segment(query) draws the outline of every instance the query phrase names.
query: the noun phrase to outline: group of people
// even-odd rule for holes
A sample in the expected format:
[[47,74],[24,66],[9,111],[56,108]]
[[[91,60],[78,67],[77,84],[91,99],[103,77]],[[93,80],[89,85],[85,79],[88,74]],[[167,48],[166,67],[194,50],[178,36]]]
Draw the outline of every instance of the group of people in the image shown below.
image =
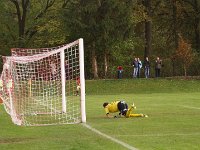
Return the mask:
[[[138,78],[140,77],[141,69],[143,66],[142,62],[139,58],[135,58],[132,63],[133,67],[133,78]],[[149,78],[150,76],[150,70],[151,64],[148,57],[146,57],[144,61],[144,70],[145,78]],[[161,61],[159,57],[158,56],[155,62],[155,77],[160,77],[160,72],[162,65],[162,59]]]
[[133,77],[136,78],[136,77],[139,78],[140,76],[141,69],[142,67],[142,63],[140,59],[141,58],[135,58],[133,61],[132,66],[133,64]]

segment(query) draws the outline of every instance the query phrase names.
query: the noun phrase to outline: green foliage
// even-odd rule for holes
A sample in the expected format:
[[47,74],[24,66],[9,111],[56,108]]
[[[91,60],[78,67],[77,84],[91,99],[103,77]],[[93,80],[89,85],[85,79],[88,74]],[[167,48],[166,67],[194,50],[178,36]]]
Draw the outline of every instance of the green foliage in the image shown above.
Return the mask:
[[[10,1],[4,1],[2,2],[0,7],[2,7],[0,15],[1,21],[0,26],[4,28],[0,31],[0,35],[2,35],[4,41],[5,38],[5,45],[2,45],[2,47],[8,49],[8,50],[12,47],[18,47],[19,38],[23,41],[25,47],[39,47],[54,46],[60,43],[64,43],[65,41],[65,36],[63,33],[62,26],[62,22],[59,18],[59,4],[57,3],[53,3],[53,1],[50,2],[49,0],[41,1],[34,0],[29,2],[29,4],[27,7],[26,17],[23,37],[19,37],[19,24],[18,19],[16,8],[13,2],[9,0]],[[20,2],[19,5],[21,13],[22,14],[26,12],[22,12],[22,7]]]
[[[105,72],[105,64],[104,60],[107,55],[108,71],[109,77],[114,77],[116,73],[116,66],[121,65],[128,69],[134,56],[139,57],[143,60],[145,44],[145,32],[144,25],[145,21],[151,21],[152,25],[152,51],[150,57],[152,61],[157,55],[167,62],[167,67],[165,68],[166,76],[172,76],[173,68],[170,59],[175,52],[178,46],[178,34],[181,33],[184,38],[191,44],[191,48],[197,53],[195,58],[188,70],[188,75],[199,75],[198,71],[194,71],[198,68],[198,63],[200,48],[200,15],[199,11],[200,5],[200,0],[190,0],[163,0],[151,1],[151,16],[148,15],[148,11],[144,5],[145,1],[137,0],[63,0],[31,0],[27,8],[24,32],[23,36],[19,35],[19,25],[16,8],[14,4],[11,0],[1,0],[0,7],[0,55],[10,55],[10,48],[16,47],[20,46],[19,42],[23,43],[23,47],[31,48],[36,47],[50,47],[73,41],[82,38],[84,39],[85,49],[85,56],[86,72],[88,79],[93,77],[92,63],[91,58],[96,57],[97,59],[99,73],[101,78],[104,78]],[[22,0],[18,0],[21,11],[22,14]],[[178,75],[182,74],[182,69],[176,69]],[[130,73],[124,72],[126,77],[129,77]],[[92,56],[92,52],[95,52],[95,56]],[[180,65],[180,61],[176,63]]]
[[17,29],[18,31],[15,18],[13,19],[14,14],[10,12],[14,7],[4,0],[2,0],[0,6],[0,39],[0,55],[9,55],[10,53],[9,49],[13,46],[15,47],[17,44],[15,40],[16,40],[17,32],[16,33]]
[[[104,65],[100,62],[104,62],[104,54],[109,55],[111,61],[118,55],[117,59],[113,61],[117,62],[115,63],[109,62],[109,65],[119,64],[124,58],[128,58],[125,55],[129,55],[134,48],[133,42],[133,33],[134,35],[133,29],[134,25],[142,18],[140,15],[142,11],[139,9],[133,14],[134,9],[133,7],[135,3],[131,1],[123,1],[118,0],[106,1],[95,1],[91,0],[85,1],[78,1],[72,2],[64,12],[65,20],[66,27],[70,34],[69,35],[70,39],[76,39],[82,36],[85,40],[86,57],[89,58],[91,57],[91,51],[96,51],[97,55],[98,65],[103,66]],[[104,68],[100,67],[101,68],[100,72],[104,72]],[[124,56],[120,54],[123,50],[124,52]],[[87,63],[86,66],[91,66],[91,64]],[[132,59],[129,56],[128,60]],[[73,11],[77,9],[80,11]],[[72,19],[68,19],[70,16]],[[123,61],[127,62],[126,60]]]

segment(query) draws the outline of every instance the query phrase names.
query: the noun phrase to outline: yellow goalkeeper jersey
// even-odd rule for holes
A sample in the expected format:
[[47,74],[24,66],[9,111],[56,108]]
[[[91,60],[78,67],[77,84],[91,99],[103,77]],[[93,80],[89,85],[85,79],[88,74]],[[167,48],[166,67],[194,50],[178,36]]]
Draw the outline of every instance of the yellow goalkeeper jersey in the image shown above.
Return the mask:
[[117,106],[120,101],[115,101],[110,103],[104,108],[106,113],[106,114],[118,112],[119,111],[118,106]]

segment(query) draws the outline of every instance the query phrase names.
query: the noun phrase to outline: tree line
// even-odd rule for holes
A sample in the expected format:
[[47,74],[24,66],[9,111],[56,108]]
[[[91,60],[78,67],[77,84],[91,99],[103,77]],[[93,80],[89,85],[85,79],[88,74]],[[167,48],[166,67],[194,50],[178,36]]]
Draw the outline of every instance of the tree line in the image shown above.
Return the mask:
[[[84,38],[85,54],[85,66],[86,76],[88,79],[99,78],[112,78],[116,76],[117,65],[123,66],[125,73],[125,77],[131,77],[132,68],[131,64],[135,56],[143,59],[148,56],[152,62],[159,56],[164,61],[163,76],[199,75],[200,59],[199,55],[200,51],[200,0],[109,0],[1,0],[0,7],[0,55],[10,55],[10,49],[14,47],[24,48],[54,47],[58,45],[71,42],[79,38]],[[154,70],[153,65],[151,70]]]

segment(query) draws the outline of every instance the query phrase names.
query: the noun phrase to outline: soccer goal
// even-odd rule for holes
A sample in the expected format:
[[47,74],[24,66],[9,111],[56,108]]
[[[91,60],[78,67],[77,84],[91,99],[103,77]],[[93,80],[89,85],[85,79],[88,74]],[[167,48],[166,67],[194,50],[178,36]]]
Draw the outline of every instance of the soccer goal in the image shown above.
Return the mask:
[[14,123],[18,125],[32,126],[43,125],[66,124],[70,124],[86,122],[85,103],[85,88],[84,65],[84,52],[83,39],[80,39],[72,43],[53,48],[43,49],[12,49],[12,56],[8,57],[3,57],[3,63],[4,61],[3,69],[0,80],[0,97],[3,101],[5,109],[10,115]]

